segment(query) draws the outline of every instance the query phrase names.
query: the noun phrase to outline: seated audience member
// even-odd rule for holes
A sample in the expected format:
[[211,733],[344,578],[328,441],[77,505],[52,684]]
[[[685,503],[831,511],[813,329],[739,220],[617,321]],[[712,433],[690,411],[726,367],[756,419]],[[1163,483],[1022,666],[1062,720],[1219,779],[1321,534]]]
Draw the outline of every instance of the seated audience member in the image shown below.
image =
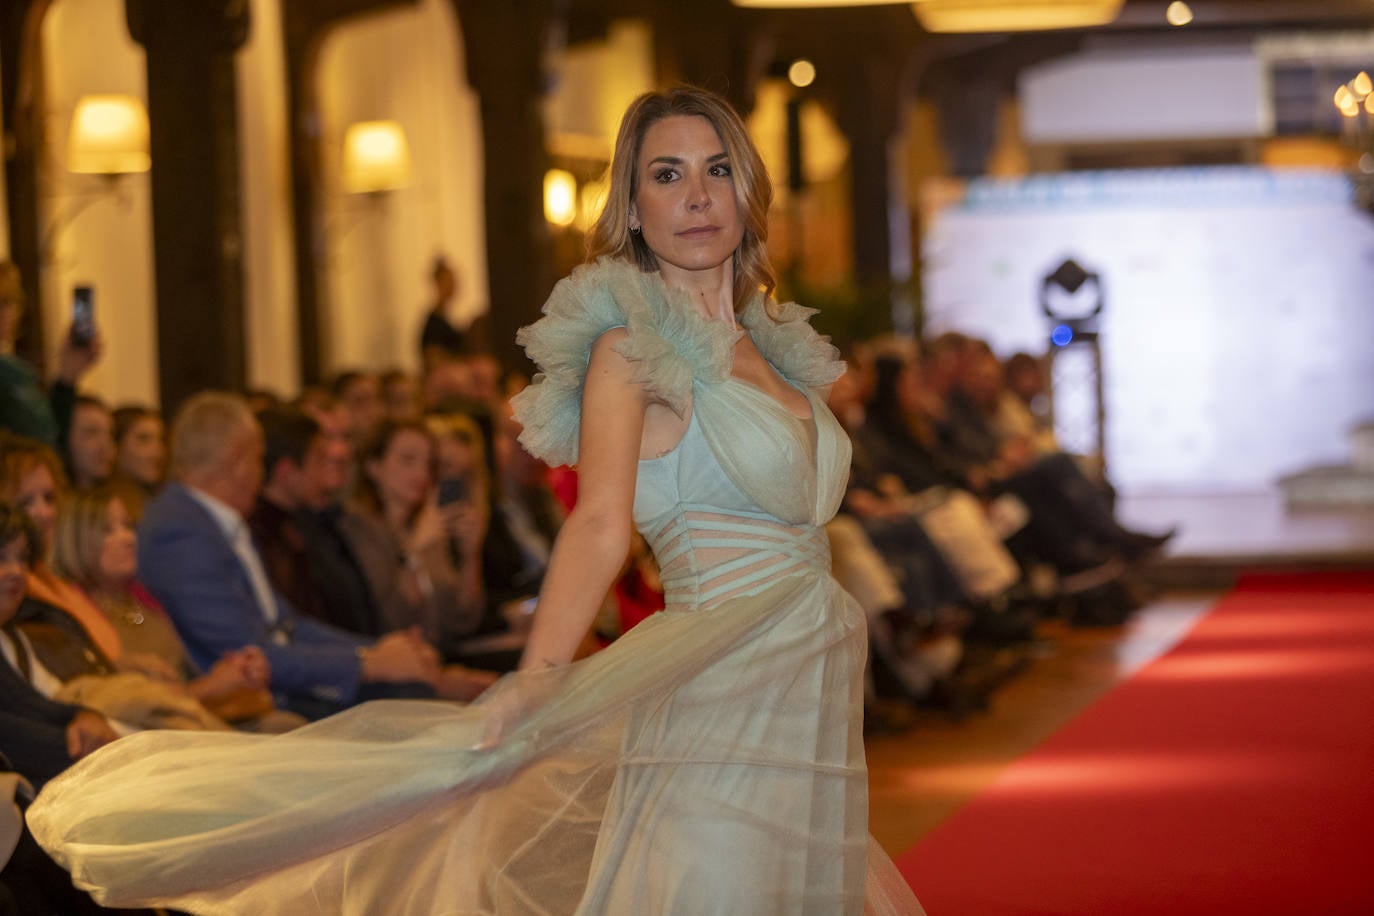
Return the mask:
[[379,387],[383,408],[383,415],[387,418],[395,420],[413,419],[419,415],[420,401],[418,388],[414,378],[401,369],[391,369],[379,375]]
[[[524,629],[529,623],[524,614],[535,594],[526,575],[525,563],[518,544],[508,528],[504,514],[495,510],[498,501],[494,453],[478,419],[464,414],[429,415],[426,422],[437,443],[437,476],[440,481],[451,480],[461,481],[461,497],[439,505],[448,530],[458,531],[467,517],[474,516],[485,519],[486,534],[481,540],[483,585],[486,597],[486,613],[480,629],[482,633]],[[491,660],[482,667],[511,668],[518,658]],[[644,599],[652,604],[652,598],[646,594]]]
[[347,418],[349,438],[354,450],[358,450],[384,416],[384,407],[381,399],[377,377],[359,370],[340,372],[334,379],[331,388],[333,396]]
[[336,475],[328,486],[331,499],[341,504],[351,491],[353,478],[356,468],[356,449],[353,441],[350,416],[344,406],[327,391],[320,389],[309,390],[290,406],[306,414],[318,423],[326,444],[325,454],[328,468]]
[[104,402],[91,396],[82,395],[77,397],[66,442],[66,465],[72,486],[78,490],[90,489],[107,481],[115,469],[116,451],[113,416]]
[[10,811],[13,822],[0,831],[9,841],[0,843],[0,893],[15,915],[58,914],[73,916],[111,912],[95,904],[87,895],[75,889],[68,874],[45,854],[25,829],[22,813],[35,792],[77,760],[119,737],[103,715],[77,705],[54,701],[36,690],[30,680],[34,667],[26,640],[13,623],[23,601],[30,558],[38,552],[38,535],[22,511],[0,502],[0,785],[6,788],[0,803]]
[[913,627],[909,602],[894,574],[895,568],[876,547],[855,518],[841,512],[825,526],[831,549],[832,574],[860,605],[867,620],[870,653],[869,682],[866,686],[866,715],[884,716],[885,711],[872,702],[880,697],[915,702],[924,700],[952,675],[963,654],[961,640],[952,629],[932,621]]
[[103,655],[117,664],[125,664],[118,632],[81,591],[54,571],[49,562],[55,538],[59,498],[65,490],[65,476],[55,452],[37,440],[0,434],[0,498],[23,511],[33,522],[39,536],[39,551],[35,554],[28,580],[27,593],[30,598],[59,607],[80,623],[91,640]]
[[303,410],[309,413],[316,411],[332,411],[338,409],[338,402],[327,386],[317,384],[305,386],[295,400],[288,405]]
[[[989,417],[993,429],[1004,441],[1020,438],[1031,443],[1037,457],[1053,456],[1061,452],[1050,418],[1049,397],[1045,368],[1041,360],[1027,353],[1015,353],[1003,365],[1001,389]],[[1085,477],[1092,481],[1100,492],[1108,511],[1115,511],[1116,491],[1106,476],[1102,456],[1098,454],[1072,455]]]
[[421,394],[423,410],[427,413],[466,412],[478,403],[475,394],[475,388],[470,366],[465,362],[453,359],[446,359],[431,366],[423,377]]
[[137,536],[129,513],[114,489],[103,489],[74,495],[64,502],[57,524],[53,566],[58,573],[82,588],[118,631],[126,654],[150,655],[162,661],[186,693],[225,721],[253,731],[281,732],[305,722],[294,714],[276,710],[269,690],[270,670],[266,657],[256,645],[225,653],[203,673],[193,664],[170,619],[137,579]]
[[78,381],[98,360],[102,350],[98,334],[89,344],[80,344],[73,339],[70,330],[62,337],[58,355],[58,373],[49,390],[45,392],[35,369],[16,355],[16,343],[21,330],[25,297],[21,276],[16,266],[10,261],[0,261],[0,430],[37,439],[50,447],[61,448],[71,421]]
[[[929,510],[946,500],[948,492],[937,479],[930,480],[925,489],[940,496],[925,501],[918,513],[910,500],[897,499],[910,493],[894,480],[884,480],[884,470],[871,453],[873,436],[862,425],[856,428],[846,427],[855,443],[851,474],[843,509],[861,524],[865,534],[890,563],[902,571],[902,587],[910,613],[927,622],[944,610],[969,598],[976,601],[988,599],[1006,590],[1021,577],[1018,569],[994,535],[989,543],[970,545],[959,555],[948,557],[931,540]],[[847,418],[862,417],[868,408],[858,409],[849,404],[857,397],[856,382],[846,372],[831,389],[830,398]],[[876,399],[873,406],[880,426],[889,398]],[[880,373],[883,391],[890,384],[886,360]],[[970,565],[987,572],[977,577],[966,574]],[[964,553],[977,553],[977,563],[974,558]],[[961,580],[956,569],[965,572]]]
[[257,415],[264,434],[264,482],[248,523],[271,584],[300,612],[353,633],[374,637],[386,632],[379,609],[365,575],[340,524],[343,510],[338,496],[348,477],[349,451],[342,429],[332,435],[312,416],[298,409],[278,408]]
[[1154,536],[1127,530],[1114,519],[1104,493],[1084,476],[1072,458],[1060,452],[1038,455],[1034,440],[1025,436],[1002,437],[993,422],[1003,394],[1001,365],[983,341],[969,340],[965,345],[956,384],[947,397],[947,412],[939,434],[950,456],[961,468],[978,470],[991,493],[1010,492],[1023,501],[1034,515],[1067,520],[1079,542],[1131,560],[1159,547],[1172,537],[1172,533]]
[[117,734],[103,716],[91,710],[51,700],[33,687],[31,680],[32,662],[24,639],[13,622],[23,602],[31,562],[39,550],[39,535],[25,514],[7,503],[0,502],[0,647],[4,659],[0,663],[0,749],[13,764],[16,770],[37,787],[92,751],[117,738]]
[[503,387],[503,372],[500,362],[493,354],[484,352],[472,352],[463,357],[462,361],[467,365],[471,396],[488,410],[496,412],[502,399]]
[[[107,652],[91,637],[91,628],[84,625],[73,612],[102,614],[82,591],[48,563],[30,569],[24,600],[13,622],[23,639],[24,659],[17,670],[37,691],[52,699],[95,709],[130,729],[153,728],[223,729],[229,727],[183,690],[169,666],[156,656],[123,651],[117,632],[103,617],[98,622],[115,636],[115,651]],[[61,516],[48,511],[48,501],[41,498],[30,501],[37,536],[40,554],[53,556],[56,525]],[[55,464],[55,456],[41,444],[28,440]]]
[[1047,416],[1047,389],[1044,370],[1040,360],[1028,353],[1018,352],[1007,359],[1003,366],[1001,390],[992,419],[995,430],[1004,439],[1021,436],[1031,441],[1038,455],[1052,454],[1061,450]]
[[165,480],[166,468],[166,451],[165,428],[161,415],[151,408],[140,405],[126,405],[115,409],[113,413],[116,454],[114,481],[120,489],[136,524],[141,514],[143,505],[156,495]]
[[262,478],[263,433],[241,397],[210,391],[191,398],[179,411],[171,435],[173,479],[148,507],[139,529],[138,566],[145,585],[170,616],[196,664],[207,669],[223,654],[251,644],[263,649],[271,668],[271,686],[279,705],[314,719],[363,700],[391,696],[432,696],[440,675],[436,653],[412,632],[396,632],[373,642],[303,616],[271,586],[244,519],[254,506]]
[[435,500],[434,474],[436,443],[421,421],[387,421],[379,425],[358,456],[360,467],[354,495],[342,524],[379,603],[387,630],[416,627],[447,656],[453,657],[458,641],[478,631],[483,617],[482,544],[486,527],[486,511],[473,502],[455,501],[441,511]]
[[[443,526],[449,535],[450,552],[456,564],[462,561],[460,545],[471,540],[471,533],[479,533],[478,549],[483,555],[482,580],[484,592],[486,588],[488,541],[492,534],[492,470],[485,445],[486,439],[477,421],[467,414],[432,414],[425,418],[425,425],[433,439],[435,450],[434,472],[438,488],[437,503]],[[493,608],[492,595],[487,593],[488,608]],[[488,620],[480,629],[491,629]]]
[[565,514],[548,481],[549,467],[531,455],[517,442],[520,429],[507,405],[498,424],[494,448],[498,473],[495,512],[510,535],[513,555],[507,558],[510,586],[530,594],[537,594],[549,562],[552,546]]
[[244,392],[244,397],[250,408],[254,413],[283,406],[283,400],[273,391],[266,389],[249,389]]
[[932,436],[921,414],[921,374],[911,358],[879,357],[876,364],[874,389],[864,411],[864,425],[855,432],[855,465],[845,504],[849,511],[867,521],[881,543],[889,539],[878,532],[913,515],[959,575],[960,584],[971,599],[988,601],[1020,580],[1020,571],[975,496],[962,487],[962,481],[944,466],[931,446]]
[[[529,616],[536,592],[531,588],[524,557],[501,512],[494,510],[499,502],[494,450],[481,422],[485,420],[490,427],[490,416],[474,417],[463,414],[433,414],[425,420],[438,445],[437,479],[461,481],[460,497],[440,504],[446,527],[456,531],[467,515],[485,518],[486,532],[481,543],[483,585],[487,603],[479,634],[499,634],[505,637],[498,645],[483,649],[469,642],[463,646],[462,659],[479,667],[497,670],[513,670],[518,663],[523,640],[532,621]],[[643,584],[629,582],[635,571],[631,567],[616,588],[623,609],[631,599],[629,590]],[[653,606],[656,584],[634,590],[639,605]],[[622,614],[620,631],[629,628]],[[657,608],[663,607],[660,593]],[[637,622],[636,612],[629,615]]]

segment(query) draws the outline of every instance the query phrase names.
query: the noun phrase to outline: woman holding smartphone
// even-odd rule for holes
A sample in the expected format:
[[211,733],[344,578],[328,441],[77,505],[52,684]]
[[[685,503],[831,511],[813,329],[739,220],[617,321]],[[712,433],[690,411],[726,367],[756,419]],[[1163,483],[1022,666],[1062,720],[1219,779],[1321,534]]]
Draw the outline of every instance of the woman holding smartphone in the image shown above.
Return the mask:
[[341,523],[381,609],[383,621],[388,631],[414,627],[447,658],[452,658],[456,644],[479,629],[484,609],[481,544],[485,528],[484,517],[462,501],[453,501],[454,483],[444,485],[450,504],[440,507],[435,484],[436,442],[428,428],[419,420],[385,420],[374,429],[359,453],[359,473],[354,494]]

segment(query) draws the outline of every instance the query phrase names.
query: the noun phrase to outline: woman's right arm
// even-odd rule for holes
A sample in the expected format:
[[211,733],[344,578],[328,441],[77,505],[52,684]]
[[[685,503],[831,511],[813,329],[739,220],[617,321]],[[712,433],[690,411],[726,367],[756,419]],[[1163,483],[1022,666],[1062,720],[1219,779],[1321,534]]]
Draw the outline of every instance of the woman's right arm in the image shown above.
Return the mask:
[[631,362],[613,349],[628,333],[623,327],[607,331],[594,344],[583,391],[578,466],[578,501],[557,536],[537,605],[532,630],[520,666],[524,671],[569,663],[626,558],[632,533],[632,511],[647,399]]

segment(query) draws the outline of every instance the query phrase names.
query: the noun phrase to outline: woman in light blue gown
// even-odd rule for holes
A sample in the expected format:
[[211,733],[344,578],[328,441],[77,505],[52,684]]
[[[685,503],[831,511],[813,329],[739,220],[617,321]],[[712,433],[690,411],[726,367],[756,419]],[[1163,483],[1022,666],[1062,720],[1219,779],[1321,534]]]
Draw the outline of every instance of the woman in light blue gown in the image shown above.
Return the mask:
[[[916,899],[867,832],[867,784],[861,737],[864,618],[831,577],[824,528],[843,496],[851,448],[820,393],[845,370],[834,349],[810,328],[806,308],[774,302],[764,243],[771,188],[738,115],[714,95],[686,87],[637,99],[621,122],[607,204],[590,238],[593,260],[556,286],[540,319],[518,338],[543,372],[513,403],[528,451],[553,463],[579,466],[579,500],[556,543],[521,669],[467,708],[402,700],[371,703],[281,737],[148,733],[120,740],[49,785],[30,814],[34,833],[83,886],[111,905],[163,905],[198,913],[441,914],[919,914]],[[668,607],[589,660],[568,663],[628,550],[632,524],[650,541],[661,568]]]

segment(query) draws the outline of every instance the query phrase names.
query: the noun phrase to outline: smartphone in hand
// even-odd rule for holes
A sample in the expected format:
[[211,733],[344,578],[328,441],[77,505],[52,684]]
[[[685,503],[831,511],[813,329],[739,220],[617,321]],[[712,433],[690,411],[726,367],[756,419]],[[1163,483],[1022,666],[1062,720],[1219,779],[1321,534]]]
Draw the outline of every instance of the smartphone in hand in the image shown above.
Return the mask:
[[466,479],[459,477],[446,477],[438,481],[437,501],[439,506],[445,506],[466,500],[468,496],[468,485]]
[[93,341],[95,334],[94,303],[94,291],[91,285],[78,285],[73,288],[71,311],[71,327],[70,336],[72,344],[79,347],[89,347]]

